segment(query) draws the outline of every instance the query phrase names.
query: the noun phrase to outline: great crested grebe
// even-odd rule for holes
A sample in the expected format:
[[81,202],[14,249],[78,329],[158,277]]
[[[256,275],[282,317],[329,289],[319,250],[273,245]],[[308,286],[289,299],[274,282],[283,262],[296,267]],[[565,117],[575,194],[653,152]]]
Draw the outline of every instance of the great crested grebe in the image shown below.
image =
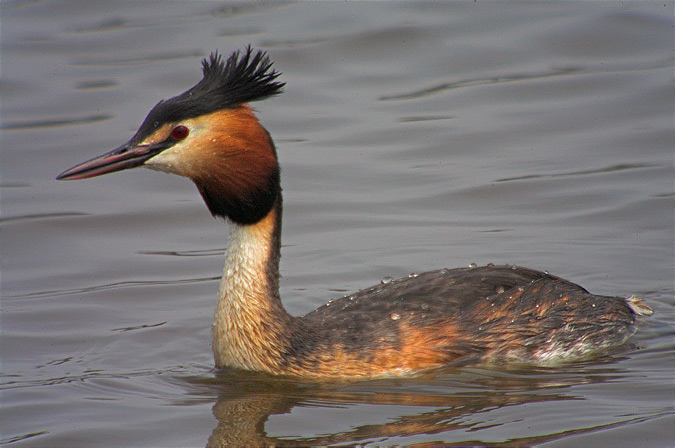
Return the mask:
[[544,272],[513,266],[488,266],[438,270],[396,280],[337,299],[301,317],[291,317],[284,308],[279,297],[279,269],[282,203],[279,166],[274,143],[247,103],[281,93],[283,86],[265,52],[248,49],[232,54],[225,63],[217,52],[203,61],[203,79],[184,93],[155,105],[133,137],[119,148],[69,169],[56,178],[66,180],[82,179],[140,166],[188,177],[195,183],[211,213],[228,221],[231,226],[223,275],[212,327],[212,346],[216,365],[277,374],[321,378],[367,378],[410,374],[445,365],[498,361],[546,364],[577,357],[623,343],[636,330],[636,317],[651,314],[651,309],[639,299],[593,295],[574,283]]

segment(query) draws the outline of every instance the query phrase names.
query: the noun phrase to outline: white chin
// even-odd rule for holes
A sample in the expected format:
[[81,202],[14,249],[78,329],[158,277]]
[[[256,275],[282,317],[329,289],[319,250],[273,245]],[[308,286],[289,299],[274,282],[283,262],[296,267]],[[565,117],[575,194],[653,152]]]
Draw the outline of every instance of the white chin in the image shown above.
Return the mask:
[[177,154],[170,149],[160,153],[146,161],[143,165],[145,167],[157,171],[180,175],[185,175],[182,170],[179,169],[182,165]]

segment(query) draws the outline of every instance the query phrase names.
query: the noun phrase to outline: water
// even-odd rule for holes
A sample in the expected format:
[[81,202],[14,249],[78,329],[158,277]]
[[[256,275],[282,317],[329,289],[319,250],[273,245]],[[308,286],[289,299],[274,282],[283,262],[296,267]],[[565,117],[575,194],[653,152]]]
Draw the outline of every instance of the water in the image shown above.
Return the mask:
[[[0,442],[7,447],[100,446],[412,445],[669,446],[675,439],[673,368],[674,274],[673,170],[672,3],[419,3],[221,4],[205,2],[2,2],[2,11],[2,164],[2,412]],[[209,331],[227,235],[223,224],[211,218],[190,181],[140,169],[80,182],[55,182],[58,172],[127,141],[155,102],[180,93],[199,79],[199,60],[216,48],[226,54],[249,43],[269,51],[288,86],[284,95],[255,105],[278,145],[285,198],[282,296],[289,311],[297,316],[343,294],[423,270],[489,263],[516,263],[562,275],[599,294],[641,295],[655,311],[628,346],[609,356],[558,368],[461,368],[419,378],[320,386],[213,370]]]

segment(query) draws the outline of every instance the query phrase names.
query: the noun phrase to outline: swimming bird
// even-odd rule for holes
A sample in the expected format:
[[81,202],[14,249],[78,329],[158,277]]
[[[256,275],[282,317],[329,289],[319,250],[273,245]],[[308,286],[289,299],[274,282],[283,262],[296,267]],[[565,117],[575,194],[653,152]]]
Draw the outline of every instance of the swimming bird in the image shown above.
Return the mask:
[[651,310],[641,299],[594,295],[571,282],[542,271],[507,265],[493,265],[436,270],[376,285],[330,302],[303,316],[291,316],[283,307],[279,293],[279,269],[282,208],[280,169],[273,141],[248,104],[281,93],[283,86],[266,53],[248,48],[233,53],[225,60],[216,51],[202,62],[203,79],[184,93],[154,105],[134,136],[119,148],[69,169],[56,178],[63,180],[84,179],[140,166],[186,177],[193,181],[212,215],[228,221],[230,228],[223,275],[212,326],[212,346],[216,366],[311,378],[359,379],[411,375],[439,367],[471,363],[510,362],[545,365],[586,356],[619,345],[636,331],[636,317],[651,314]]

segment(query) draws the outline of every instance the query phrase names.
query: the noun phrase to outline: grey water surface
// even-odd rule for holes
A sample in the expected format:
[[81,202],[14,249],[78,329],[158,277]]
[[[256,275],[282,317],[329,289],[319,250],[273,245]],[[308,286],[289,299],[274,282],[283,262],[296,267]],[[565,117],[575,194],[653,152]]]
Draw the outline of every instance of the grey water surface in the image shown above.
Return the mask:
[[[2,272],[0,444],[10,447],[256,446],[565,446],[662,447],[675,444],[674,255],[673,2],[479,2],[289,3],[8,1],[0,3],[1,29],[1,238]],[[254,105],[275,139],[281,165],[285,204],[281,294],[288,311],[297,316],[346,293],[413,272],[478,263],[515,263],[563,276],[598,294],[640,296],[656,311],[624,348],[591,360],[550,368],[506,366],[456,368],[417,378],[320,385],[213,369],[209,332],[227,236],[226,224],[212,218],[189,180],[140,169],[78,182],[56,182],[55,176],[70,166],[112,149],[129,139],[155,102],[179,94],[200,79],[200,60],[214,50],[227,54],[248,44],[268,51],[287,86],[283,95]]]

